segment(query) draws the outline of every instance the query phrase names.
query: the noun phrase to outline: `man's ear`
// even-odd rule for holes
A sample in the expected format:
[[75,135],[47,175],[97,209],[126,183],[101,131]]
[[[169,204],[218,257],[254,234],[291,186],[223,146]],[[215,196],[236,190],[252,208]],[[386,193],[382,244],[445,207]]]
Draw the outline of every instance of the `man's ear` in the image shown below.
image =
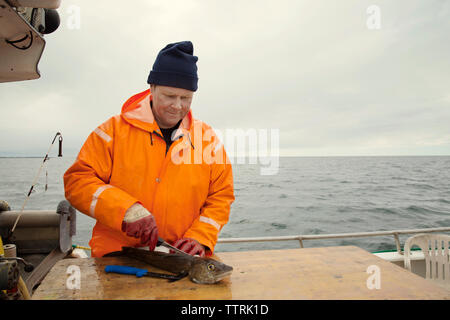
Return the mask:
[[150,91],[153,92],[155,91],[156,85],[154,84],[150,84]]

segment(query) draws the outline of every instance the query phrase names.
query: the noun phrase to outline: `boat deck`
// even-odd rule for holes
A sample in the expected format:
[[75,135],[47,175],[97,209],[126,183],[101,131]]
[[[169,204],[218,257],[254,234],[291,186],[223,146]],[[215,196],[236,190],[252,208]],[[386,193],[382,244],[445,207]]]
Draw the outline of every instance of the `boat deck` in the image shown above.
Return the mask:
[[[166,280],[146,277],[140,278],[131,275],[105,274],[104,267],[109,264],[127,265],[147,269],[153,272],[164,272],[136,260],[123,257],[72,259],[61,260],[55,265],[34,293],[33,299],[202,299],[284,299],[288,300],[295,299],[450,299],[450,292],[398,266],[384,260],[358,247],[352,246],[233,252],[219,252],[214,257],[235,268],[232,275],[216,284],[208,285],[193,283],[187,278],[171,283]],[[73,276],[68,271],[70,266],[78,266],[80,271],[80,289],[69,289],[67,284]]]

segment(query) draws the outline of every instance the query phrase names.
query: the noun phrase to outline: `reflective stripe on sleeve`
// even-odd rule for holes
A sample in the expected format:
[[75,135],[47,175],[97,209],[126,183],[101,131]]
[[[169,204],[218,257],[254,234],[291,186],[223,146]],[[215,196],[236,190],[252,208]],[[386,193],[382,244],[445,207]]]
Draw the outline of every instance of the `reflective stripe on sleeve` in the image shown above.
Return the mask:
[[107,134],[99,128],[97,127],[94,131],[96,134],[108,143],[110,142],[112,138]]
[[206,223],[207,223],[213,226],[218,230],[220,231],[220,224],[219,224],[214,220],[208,217],[202,216],[200,216],[199,221]]
[[91,203],[89,212],[92,217],[95,218],[95,210],[97,202],[98,199],[101,193],[107,189],[108,189],[113,187],[110,185],[102,185],[104,186],[100,186],[93,195],[93,197]]

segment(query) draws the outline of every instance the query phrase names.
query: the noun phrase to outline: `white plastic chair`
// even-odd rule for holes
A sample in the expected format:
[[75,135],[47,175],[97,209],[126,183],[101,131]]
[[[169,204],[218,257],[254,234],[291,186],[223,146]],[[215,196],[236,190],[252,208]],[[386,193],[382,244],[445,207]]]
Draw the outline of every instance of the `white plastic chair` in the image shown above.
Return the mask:
[[431,280],[437,284],[450,290],[450,257],[449,252],[450,236],[439,234],[418,234],[407,239],[404,246],[404,260],[405,268],[411,271],[411,260],[410,258],[412,246],[416,245],[420,247],[425,257],[426,271],[426,279]]

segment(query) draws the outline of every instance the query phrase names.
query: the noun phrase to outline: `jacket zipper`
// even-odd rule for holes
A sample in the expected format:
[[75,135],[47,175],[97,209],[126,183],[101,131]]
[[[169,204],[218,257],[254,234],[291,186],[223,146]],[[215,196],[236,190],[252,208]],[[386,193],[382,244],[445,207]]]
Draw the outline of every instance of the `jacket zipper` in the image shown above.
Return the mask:
[[[165,172],[166,168],[168,164],[167,154],[170,149],[174,144],[175,143],[172,143],[167,149],[167,144],[164,139],[158,132],[154,130],[153,133],[155,134],[163,140],[166,145],[166,151],[164,160],[161,168],[156,179],[157,185],[156,189],[160,189],[159,188],[161,181],[161,176],[163,172]],[[165,193],[164,210],[163,221],[161,221],[161,230],[165,233],[167,217],[168,192]],[[151,144],[153,146],[152,132],[150,132]],[[155,203],[155,199],[157,191],[156,191],[153,197],[153,203]],[[177,140],[173,141],[174,142],[180,139],[179,138],[183,137],[181,136],[177,138]]]

